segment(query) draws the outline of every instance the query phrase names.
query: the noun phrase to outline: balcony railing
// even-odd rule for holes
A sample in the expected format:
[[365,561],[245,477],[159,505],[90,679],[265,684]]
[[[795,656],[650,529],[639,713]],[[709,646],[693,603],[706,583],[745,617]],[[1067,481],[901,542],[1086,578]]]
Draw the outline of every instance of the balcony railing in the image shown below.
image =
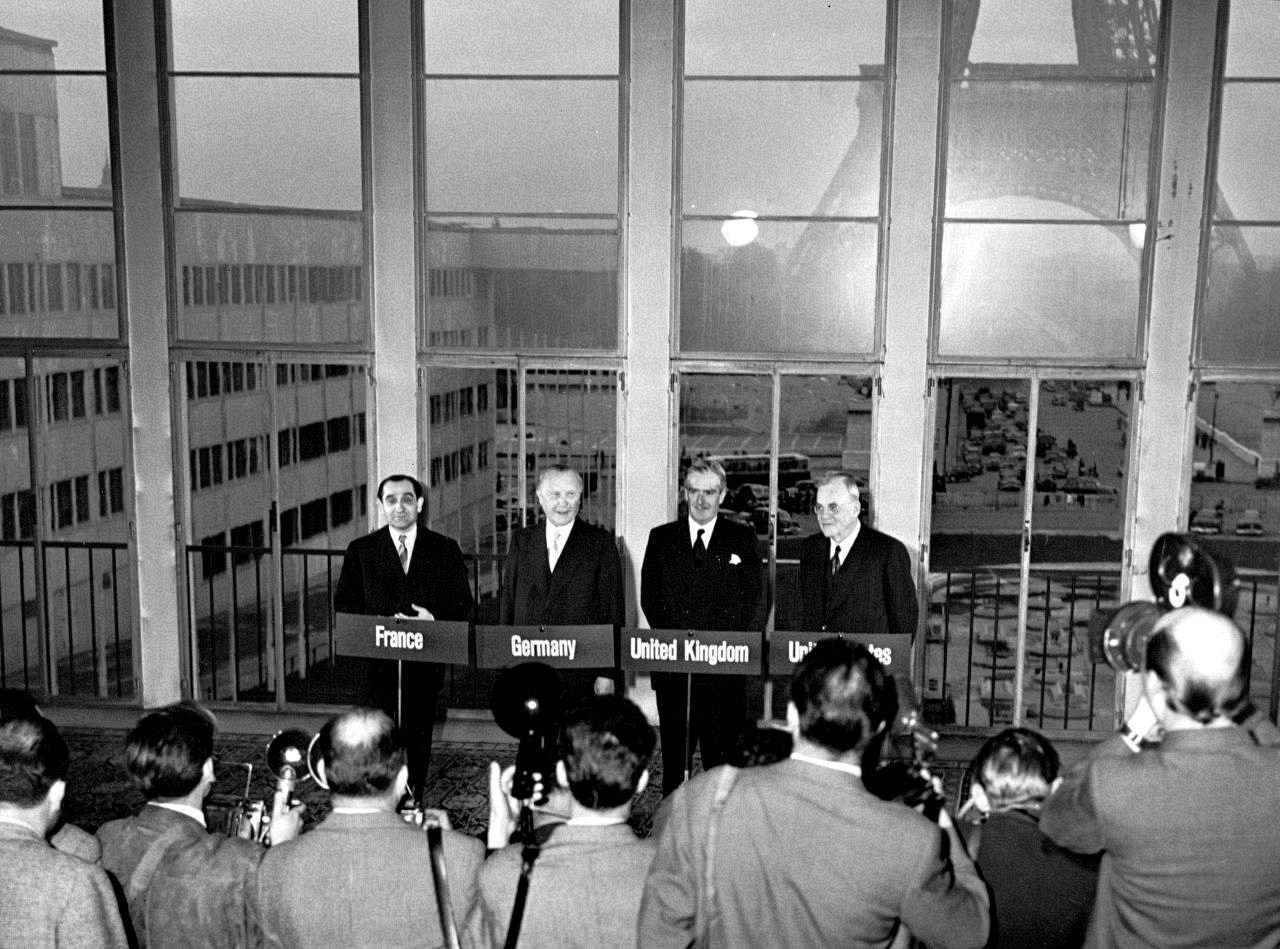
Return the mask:
[[[52,694],[127,699],[135,694],[133,662],[132,608],[128,564],[128,547],[124,542],[60,541],[0,540],[0,683],[7,687],[43,693],[47,685]],[[37,571],[37,550],[41,554]]]

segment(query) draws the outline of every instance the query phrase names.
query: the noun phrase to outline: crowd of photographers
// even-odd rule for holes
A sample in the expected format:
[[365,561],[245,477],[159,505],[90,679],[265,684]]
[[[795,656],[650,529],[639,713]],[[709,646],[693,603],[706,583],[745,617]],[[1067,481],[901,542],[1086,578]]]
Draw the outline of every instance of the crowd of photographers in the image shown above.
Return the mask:
[[1058,756],[1048,739],[1028,729],[1009,729],[986,742],[972,764],[970,796],[954,821],[944,809],[933,822],[909,806],[868,793],[865,778],[897,713],[894,683],[865,648],[840,639],[823,640],[795,667],[786,732],[758,731],[732,763],[696,776],[662,801],[650,838],[639,838],[627,823],[634,798],[646,785],[657,739],[641,711],[625,697],[597,696],[560,717],[550,774],[533,773],[535,791],[522,800],[512,798],[513,768],[491,767],[488,843],[446,828],[434,839],[397,813],[408,784],[404,740],[384,712],[357,707],[330,719],[318,736],[320,774],[329,789],[331,812],[306,834],[296,807],[272,821],[270,846],[206,830],[201,806],[212,782],[214,721],[202,708],[188,703],[147,713],[128,736],[124,762],[148,802],[137,815],[102,825],[95,838],[59,822],[70,754],[58,731],[27,701],[8,695],[0,719],[0,946],[578,946],[1278,946],[1280,931],[1280,736],[1268,721],[1242,716],[1249,656],[1244,634],[1221,614],[1188,607],[1162,616],[1145,646],[1142,700],[1124,728],[1060,776]]

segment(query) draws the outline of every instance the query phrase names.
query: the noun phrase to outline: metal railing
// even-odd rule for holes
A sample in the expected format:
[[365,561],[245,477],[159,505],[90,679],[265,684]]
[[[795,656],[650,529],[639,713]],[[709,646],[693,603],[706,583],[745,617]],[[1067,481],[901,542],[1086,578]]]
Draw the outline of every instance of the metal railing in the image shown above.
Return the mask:
[[134,695],[132,608],[126,542],[9,540],[0,542],[0,684],[33,692],[126,699]]

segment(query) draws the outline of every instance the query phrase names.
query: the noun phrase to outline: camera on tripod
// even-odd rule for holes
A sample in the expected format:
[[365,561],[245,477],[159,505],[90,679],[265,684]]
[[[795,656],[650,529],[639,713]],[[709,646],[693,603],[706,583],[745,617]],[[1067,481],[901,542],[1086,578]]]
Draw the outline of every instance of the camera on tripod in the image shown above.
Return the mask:
[[1098,608],[1090,617],[1088,638],[1091,657],[1094,662],[1105,662],[1118,672],[1138,672],[1144,667],[1146,647],[1158,620],[1165,612],[1185,606],[1198,606],[1231,617],[1237,608],[1238,588],[1234,567],[1230,562],[1206,549],[1192,535],[1169,532],[1160,536],[1153,546],[1149,560],[1149,580],[1156,600],[1132,601],[1110,609]]

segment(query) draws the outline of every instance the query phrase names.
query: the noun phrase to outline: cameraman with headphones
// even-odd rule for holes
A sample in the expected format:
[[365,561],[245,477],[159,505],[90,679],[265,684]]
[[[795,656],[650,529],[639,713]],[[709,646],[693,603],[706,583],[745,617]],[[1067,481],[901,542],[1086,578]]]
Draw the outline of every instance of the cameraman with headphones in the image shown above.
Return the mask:
[[1096,902],[1086,946],[1280,946],[1280,750],[1269,722],[1250,729],[1235,723],[1247,699],[1249,648],[1243,633],[1228,616],[1200,607],[1186,607],[1163,614],[1146,642],[1142,700],[1121,730],[1072,768],[1044,806],[1040,826],[1046,835],[1070,851],[1103,854]]

